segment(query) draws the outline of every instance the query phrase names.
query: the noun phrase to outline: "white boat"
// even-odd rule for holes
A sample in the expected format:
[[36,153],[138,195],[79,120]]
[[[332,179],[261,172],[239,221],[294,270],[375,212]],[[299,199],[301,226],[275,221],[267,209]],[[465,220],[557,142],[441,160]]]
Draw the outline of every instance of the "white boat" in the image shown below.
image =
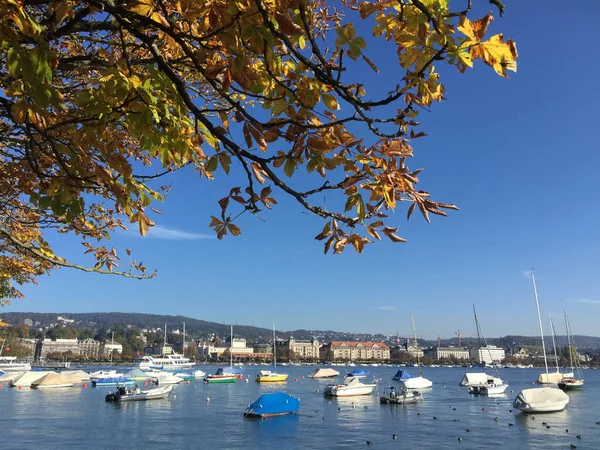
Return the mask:
[[[557,412],[564,410],[569,402],[569,396],[558,388],[546,387],[536,388],[526,389],[520,392],[512,405],[523,412],[528,413]],[[548,369],[545,345],[538,296],[533,271],[531,274],[540,330],[546,373],[548,376]]]
[[81,382],[79,375],[75,374],[68,375],[70,374],[51,372],[47,372],[45,376],[33,383],[32,383],[31,387],[35,389],[41,389],[62,388],[73,387],[74,384]]
[[121,377],[125,374],[123,373],[119,373],[118,374],[116,370],[98,370],[100,371],[91,372],[90,375],[90,379],[93,380],[99,380],[105,378],[112,378]]
[[160,356],[142,356],[136,358],[134,366],[140,368],[140,370],[157,369],[167,370],[169,371],[190,368],[195,364],[190,359],[173,351],[171,347],[167,343],[167,324],[165,324],[165,332],[163,348]]
[[501,395],[505,392],[509,385],[501,383],[497,384],[493,382],[487,384],[479,384],[473,385],[469,387],[469,394],[489,396]]
[[176,375],[172,373],[163,371],[151,371],[146,373],[156,381],[158,385],[165,385],[178,384],[182,382],[183,378]]
[[28,371],[18,378],[11,381],[9,384],[12,387],[16,387],[20,388],[25,387],[31,387],[32,383],[33,383],[42,378],[46,376],[49,372],[41,371]]
[[574,378],[574,372],[566,373],[561,373],[559,367],[558,358],[555,340],[555,332],[553,322],[551,317],[549,317],[551,325],[553,348],[556,367],[556,372],[552,373],[548,373],[548,372],[540,374],[537,380],[537,384],[548,385],[556,385],[561,382],[563,378]]
[[[573,390],[578,390],[583,389],[584,383],[583,377],[580,370],[576,349],[570,327],[570,325],[566,311],[564,310],[566,330],[567,332],[569,357],[573,376],[567,376],[566,374],[558,385],[558,387],[564,391]],[[578,377],[575,377],[574,371],[577,371]],[[575,358],[573,356],[573,352],[575,352]],[[576,363],[573,363],[574,358]]]
[[22,376],[25,372],[26,371],[10,371],[2,375],[0,375],[0,384],[5,383],[9,383],[17,379]]
[[167,398],[169,394],[174,390],[172,385],[165,386],[143,391],[137,387],[129,389],[125,387],[119,387],[116,392],[107,394],[105,398],[106,402],[121,402],[140,401],[144,401]]
[[30,371],[32,368],[30,364],[25,362],[18,362],[16,357],[12,356],[0,356],[0,371],[5,372],[26,371]]
[[569,398],[562,390],[549,387],[543,387],[541,388],[537,388],[525,389],[519,393],[513,404],[514,407],[526,413],[535,413],[554,412],[563,411],[569,402]]
[[463,387],[469,387],[477,385],[487,384],[491,382],[497,384],[503,383],[501,379],[488,374],[484,372],[476,372],[474,373],[465,373],[459,385]]
[[309,378],[331,378],[339,376],[339,372],[333,369],[329,368],[318,368],[308,375]]
[[324,396],[339,397],[369,395],[373,392],[377,385],[375,384],[370,384],[362,383],[357,377],[347,377],[343,384],[335,384],[329,385],[324,389]]
[[[476,395],[493,396],[502,395],[508,387],[508,384],[505,384],[499,376],[497,365],[493,363],[493,358],[477,316],[475,305],[473,305],[474,318],[477,330],[478,344],[479,349],[481,349],[481,338],[483,338],[484,344],[489,353],[489,358],[497,376],[495,377],[491,376],[486,373],[484,368],[482,374],[484,378],[481,382],[469,385],[469,393]],[[467,374],[464,376],[471,375],[476,375],[474,374]]]
[[410,313],[412,326],[414,335],[414,340],[416,349],[417,359],[417,363],[416,365],[419,369],[420,376],[408,378],[401,381],[406,389],[418,390],[419,389],[427,389],[432,387],[432,382],[429,380],[423,377],[422,370],[422,366],[420,360],[418,343],[414,319],[412,311]]
[[207,374],[203,371],[201,370],[197,370],[192,372],[195,378],[198,379],[204,378],[206,375]]

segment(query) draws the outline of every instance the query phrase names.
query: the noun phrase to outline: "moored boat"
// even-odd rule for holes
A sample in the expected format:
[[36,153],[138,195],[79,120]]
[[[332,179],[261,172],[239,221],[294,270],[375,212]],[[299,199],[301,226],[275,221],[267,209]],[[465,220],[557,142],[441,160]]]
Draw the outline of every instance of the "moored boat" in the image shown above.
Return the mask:
[[119,377],[109,377],[98,379],[92,379],[92,385],[95,387],[123,386],[134,385],[137,381],[121,376]]
[[343,384],[333,384],[326,387],[324,391],[324,395],[330,397],[341,397],[350,396],[369,395],[373,392],[377,385],[373,384],[362,383],[358,377],[347,377]]
[[547,388],[537,388],[525,389],[519,393],[513,404],[514,407],[526,413],[535,413],[554,412],[563,411],[569,402],[569,398],[564,392],[559,389],[546,387]]
[[380,397],[380,404],[412,404],[417,403],[423,401],[423,394],[417,391],[406,389],[396,389],[392,386],[384,391],[384,395]]
[[[568,347],[569,356],[572,372],[572,376],[564,376],[562,380],[558,384],[559,388],[564,391],[575,390],[579,390],[583,389],[584,381],[580,370],[576,348],[571,331],[570,325],[566,311],[564,311],[565,320],[568,342]],[[575,358],[573,358],[573,351],[575,354]],[[577,377],[575,376],[575,372],[577,372]]]
[[255,380],[258,382],[283,382],[287,380],[288,374],[277,373],[269,370],[261,370],[256,376]]
[[46,372],[45,376],[31,384],[31,388],[38,389],[63,388],[73,387],[75,383],[80,383],[81,381],[78,375],[72,375],[60,373],[52,372]]
[[276,358],[276,339],[274,321],[273,323],[273,370],[262,370],[255,376],[255,381],[260,383],[265,382],[283,382],[287,380],[289,374],[281,373],[276,372],[277,365]]
[[40,371],[27,371],[21,376],[13,380],[8,384],[12,387],[16,387],[20,388],[25,387],[31,387],[32,383],[33,383],[42,378],[46,376],[50,372]]
[[[523,412],[528,413],[557,412],[562,411],[566,407],[569,402],[569,397],[560,389],[548,387],[534,388],[522,390],[513,402],[513,406]],[[532,281],[540,330],[540,334],[542,343],[542,350],[544,357],[546,375],[549,375],[544,337],[535,278],[533,272],[531,272]]]
[[204,379],[204,383],[210,384],[221,383],[235,383],[238,379],[238,377],[234,375],[228,375],[208,374]]
[[347,377],[362,378],[367,378],[370,374],[368,370],[360,369],[355,369],[348,373],[347,372]]
[[261,395],[257,400],[248,406],[244,413],[244,417],[251,418],[259,418],[263,419],[276,416],[296,414],[299,409],[299,400],[294,397],[282,392],[275,393],[269,393]]
[[110,402],[120,402],[143,401],[162,399],[167,398],[173,390],[173,386],[171,385],[164,386],[142,391],[136,385],[132,390],[125,387],[120,387],[113,393],[106,394],[105,401]]
[[314,371],[307,376],[310,378],[331,378],[339,376],[339,372],[333,369],[329,368],[319,368]]
[[403,369],[399,369],[396,373],[392,378],[393,381],[401,381],[406,380],[410,378],[412,378],[412,376],[410,373]]
[[0,371],[6,372],[24,372],[32,370],[31,364],[27,362],[18,362],[17,357],[11,356],[0,356]]

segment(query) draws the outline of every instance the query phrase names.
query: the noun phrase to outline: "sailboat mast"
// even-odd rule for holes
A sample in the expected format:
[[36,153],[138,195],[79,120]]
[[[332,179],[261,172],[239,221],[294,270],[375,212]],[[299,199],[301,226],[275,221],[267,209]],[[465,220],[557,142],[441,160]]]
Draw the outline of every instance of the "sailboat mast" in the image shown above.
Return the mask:
[[276,343],[275,330],[274,321],[273,324],[273,358],[274,368],[276,368]]
[[544,338],[543,330],[540,311],[539,304],[537,289],[534,274],[532,270],[531,275],[534,292],[535,298],[539,324],[542,343],[543,354],[544,356],[545,368],[548,380],[549,380],[548,368]]
[[183,336],[182,353],[185,358],[185,322],[183,322]]
[[555,339],[555,330],[552,318],[550,314],[549,313],[550,325],[551,323],[552,338],[554,353],[556,365],[557,373],[560,372],[559,365],[558,357],[557,355],[557,351]]
[[114,346],[114,330],[112,333],[111,343],[111,347],[110,364],[112,365],[113,358]]
[[419,367],[420,375],[422,378],[422,367],[421,369],[419,350],[417,337],[416,330],[414,322],[414,317],[411,309],[410,315],[411,313],[411,320],[416,348],[417,360],[418,367]]
[[[480,328],[477,315],[476,312],[475,305],[473,304],[474,317],[475,321],[477,334],[478,340],[478,354],[479,360],[481,357],[481,347],[480,332]],[[485,373],[485,368],[483,370]]]
[[230,325],[230,367],[233,368],[233,327],[234,326]]
[[567,334],[568,344],[569,360],[570,358],[571,372],[575,373],[574,372],[574,369],[573,362],[571,346],[571,340],[567,315],[566,310],[564,312],[566,330]]

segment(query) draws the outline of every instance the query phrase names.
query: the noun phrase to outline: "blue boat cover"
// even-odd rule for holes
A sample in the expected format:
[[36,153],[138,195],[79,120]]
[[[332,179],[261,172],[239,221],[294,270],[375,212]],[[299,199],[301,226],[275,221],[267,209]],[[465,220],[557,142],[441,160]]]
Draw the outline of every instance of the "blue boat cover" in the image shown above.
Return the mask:
[[268,415],[289,414],[296,413],[299,408],[299,400],[283,392],[279,392],[275,393],[267,393],[262,395],[253,403],[249,405],[244,414],[250,414],[258,416]]
[[397,371],[397,373],[391,378],[394,380],[403,380],[407,379],[412,378],[412,375],[405,370],[401,369]]
[[348,373],[349,378],[350,377],[367,376],[369,375],[369,371],[362,369],[354,369],[352,372]]
[[133,377],[149,379],[152,378],[150,374],[144,372],[138,368],[135,368],[130,371],[124,374],[124,377],[133,379]]
[[6,373],[0,370],[0,376],[5,374]]
[[225,368],[219,368],[216,373],[216,375],[232,374],[235,375],[244,375],[244,371],[242,368],[238,367],[229,367]]

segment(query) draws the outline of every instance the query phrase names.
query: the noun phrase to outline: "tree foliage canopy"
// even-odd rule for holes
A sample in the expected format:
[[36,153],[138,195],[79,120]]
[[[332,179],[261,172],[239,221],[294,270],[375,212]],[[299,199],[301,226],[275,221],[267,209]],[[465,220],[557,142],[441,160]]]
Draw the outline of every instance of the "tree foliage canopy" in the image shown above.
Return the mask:
[[[478,58],[502,76],[516,68],[516,44],[499,34],[485,38],[492,15],[470,21],[471,0],[452,11],[448,0],[337,0],[92,0],[88,1],[0,0],[0,283],[0,299],[19,296],[15,287],[59,266],[136,277],[152,276],[128,254],[129,268],[119,272],[120,254],[106,243],[113,231],[133,223],[145,236],[166,190],[160,187],[161,176],[191,166],[206,180],[228,174],[234,164],[246,175],[232,182],[232,189],[220,200],[210,223],[219,237],[241,233],[234,220],[243,212],[255,213],[275,207],[277,196],[290,196],[308,211],[324,219],[325,226],[316,238],[324,242],[325,251],[341,252],[349,245],[361,252],[365,244],[383,237],[402,243],[396,228],[386,224],[387,213],[407,201],[409,218],[416,208],[429,221],[429,214],[445,215],[454,205],[437,202],[417,186],[419,171],[408,168],[414,141],[424,135],[417,120],[420,111],[444,99],[444,89],[437,66],[445,63],[464,73]],[[378,70],[358,30],[369,30],[368,44],[378,39],[395,48],[399,67],[386,95],[377,99],[369,95],[369,87],[357,81],[359,73]],[[72,264],[53,252],[49,230],[76,235],[95,260],[90,267]],[[309,189],[296,187],[294,176],[302,170],[313,185]],[[344,199],[323,205],[324,194]]]

